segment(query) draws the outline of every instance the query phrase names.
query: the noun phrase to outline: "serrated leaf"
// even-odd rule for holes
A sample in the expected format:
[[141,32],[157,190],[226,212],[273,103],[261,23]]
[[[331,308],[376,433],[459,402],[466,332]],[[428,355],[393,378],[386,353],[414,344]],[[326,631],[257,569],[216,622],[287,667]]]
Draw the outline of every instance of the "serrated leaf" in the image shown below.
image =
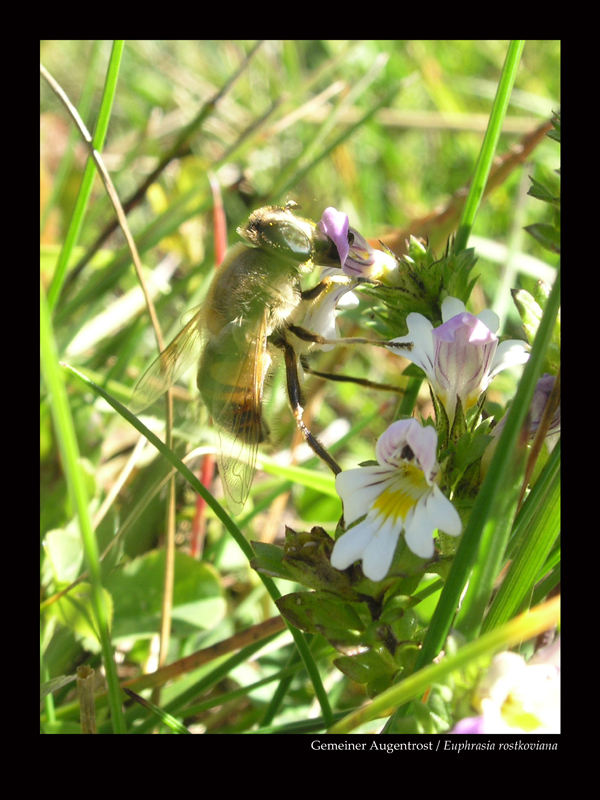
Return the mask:
[[342,672],[357,683],[364,684],[370,683],[381,677],[388,676],[393,673],[388,663],[374,650],[372,649],[354,656],[343,656],[335,659],[334,664]]
[[558,112],[555,117],[551,121],[553,129],[549,131],[546,135],[550,138],[560,143],[561,139],[561,116]]
[[528,191],[528,195],[540,200],[546,202],[556,205],[560,204],[560,198],[552,193],[546,186],[529,175],[532,185]]
[[350,647],[355,648],[359,646],[361,639],[360,634],[364,629],[364,624],[358,614],[350,604],[345,602],[339,602],[323,592],[297,592],[285,596],[278,599],[276,604],[283,616],[292,624],[299,629],[312,634],[320,633],[332,644],[343,652]]
[[277,577],[289,580],[295,580],[287,566],[282,560],[284,556],[284,552],[282,548],[271,544],[252,541],[251,545],[256,556],[251,562],[251,567],[259,573],[273,577]]
[[286,528],[283,562],[288,569],[295,581],[307,587],[317,590],[325,590],[345,599],[355,601],[360,599],[352,585],[346,572],[337,570],[331,566],[330,559],[334,544],[333,540],[323,528],[316,526],[309,531],[295,531],[290,528]]
[[556,253],[560,254],[560,234],[552,225],[545,223],[537,223],[523,228],[531,235],[545,248]]
[[487,448],[491,440],[491,436],[486,434],[478,429],[476,434],[465,436],[457,445],[457,463],[464,469],[470,464],[480,459]]

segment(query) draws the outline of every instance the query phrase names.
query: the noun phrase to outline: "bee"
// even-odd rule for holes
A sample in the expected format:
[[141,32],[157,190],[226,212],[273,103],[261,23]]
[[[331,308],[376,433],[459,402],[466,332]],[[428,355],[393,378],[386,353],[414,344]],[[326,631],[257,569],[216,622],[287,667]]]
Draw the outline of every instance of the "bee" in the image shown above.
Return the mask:
[[199,358],[197,378],[198,389],[219,433],[220,444],[217,461],[229,507],[236,514],[242,509],[250,491],[259,444],[269,438],[269,429],[262,412],[264,385],[272,364],[274,349],[283,350],[289,399],[297,422],[312,449],[337,473],[341,469],[302,421],[302,398],[298,373],[299,342],[310,343],[328,341],[299,327],[305,307],[329,286],[325,280],[303,294],[299,279],[318,266],[341,267],[337,247],[313,222],[292,214],[293,203],[283,207],[264,207],[252,213],[246,225],[237,229],[244,241],[231,248],[222,264],[216,271],[203,306],[145,372],[134,389],[130,409],[137,414],[156,400]]

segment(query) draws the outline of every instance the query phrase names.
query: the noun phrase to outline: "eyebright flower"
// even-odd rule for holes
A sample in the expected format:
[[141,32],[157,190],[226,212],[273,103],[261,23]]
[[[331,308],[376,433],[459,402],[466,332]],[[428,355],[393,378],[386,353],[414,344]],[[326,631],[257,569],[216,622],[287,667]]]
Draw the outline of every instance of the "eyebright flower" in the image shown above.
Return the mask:
[[362,278],[393,285],[398,271],[398,262],[391,254],[373,249],[359,232],[355,229],[350,227],[348,216],[330,206],[323,213],[321,220],[317,225],[320,230],[332,239],[338,250],[343,272],[350,277],[358,279]]
[[509,366],[524,363],[529,357],[523,341],[510,340],[500,343],[495,333],[499,326],[499,318],[492,310],[485,310],[475,316],[466,311],[464,303],[456,298],[446,297],[442,304],[442,314],[443,324],[435,328],[423,315],[413,312],[407,316],[408,336],[392,339],[401,345],[403,341],[413,343],[412,349],[396,347],[390,349],[412,361],[424,370],[435,395],[444,406],[450,423],[453,421],[458,397],[465,412],[475,404],[497,373]]
[[[328,339],[340,339],[336,319],[336,308],[348,308],[357,306],[358,301],[352,290],[360,283],[360,279],[379,280],[383,274],[397,270],[397,262],[392,256],[378,251],[374,251],[358,231],[349,227],[348,216],[331,207],[325,210],[317,227],[319,231],[332,239],[338,251],[343,275],[339,268],[325,267],[321,274],[321,279],[329,278],[331,282],[309,306],[302,324],[306,328]],[[331,350],[335,345],[322,345],[318,349]]]
[[345,471],[336,476],[336,489],[343,502],[346,524],[351,524],[366,515],[364,519],[346,531],[335,543],[330,562],[335,569],[344,570],[357,560],[362,560],[363,574],[372,581],[379,581],[386,577],[391,565],[399,538],[402,531],[408,548],[419,557],[428,559],[434,556],[433,530],[438,529],[456,537],[462,532],[462,524],[457,511],[435,483],[440,468],[436,460],[437,432],[432,426],[423,427],[415,418],[394,422],[377,441],[376,456],[379,465]]
[[553,643],[540,651],[527,664],[520,655],[510,652],[499,653],[493,660],[488,672],[475,691],[472,703],[481,716],[464,718],[453,728],[452,733],[479,733],[488,734],[511,733],[560,733],[560,638]]

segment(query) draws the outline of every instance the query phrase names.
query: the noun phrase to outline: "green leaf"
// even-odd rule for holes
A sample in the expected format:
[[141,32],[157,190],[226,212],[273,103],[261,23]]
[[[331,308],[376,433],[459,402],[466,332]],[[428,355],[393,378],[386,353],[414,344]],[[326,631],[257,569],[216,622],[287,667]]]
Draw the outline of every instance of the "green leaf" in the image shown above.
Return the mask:
[[[538,328],[548,301],[548,287],[541,281],[536,285],[533,296],[525,290],[513,290],[512,295],[519,314],[521,318],[527,339],[530,343],[534,342]],[[561,317],[559,312],[554,323],[551,340],[548,345],[544,360],[543,371],[555,375],[561,362]]]
[[553,130],[549,131],[546,135],[550,138],[560,143],[561,141],[561,118],[560,113],[557,113],[556,117],[551,121],[553,126]]
[[334,545],[333,539],[323,528],[316,526],[309,531],[297,532],[290,528],[286,528],[283,562],[296,581],[310,588],[317,590],[325,590],[345,599],[357,601],[361,599],[350,581],[347,572],[337,570],[331,566],[330,558]]
[[[545,570],[544,563],[560,532],[560,476],[558,465],[546,490],[537,500],[535,513],[532,513],[517,552],[487,615],[482,628],[484,632],[504,623],[516,615],[532,592],[534,587],[543,575]],[[560,441],[552,453],[552,463],[560,464]]]
[[324,592],[296,592],[280,598],[277,602],[277,607],[285,618],[296,627],[308,633],[323,635],[334,647],[342,652],[352,651],[356,652],[361,643],[361,638],[360,634],[365,628],[364,624],[355,609],[348,603],[339,601]]
[[560,204],[560,198],[548,190],[546,186],[530,176],[530,180],[532,181],[532,185],[527,194],[546,203],[547,202],[556,205]]
[[545,248],[553,252],[560,253],[560,234],[552,225],[545,223],[536,223],[523,228],[528,232]]
[[372,684],[379,679],[385,679],[390,677],[394,673],[389,664],[374,650],[371,649],[367,651],[351,657],[347,656],[338,657],[334,661],[335,666],[352,680],[361,684]]
[[[90,583],[83,582],[75,586],[64,596],[48,607],[47,614],[57,619],[61,624],[70,629],[79,640],[83,642],[84,646],[92,652],[96,653],[100,651],[100,644],[94,618]],[[113,610],[113,601],[110,593],[106,588],[102,588],[103,599],[106,606],[110,623]]]
[[125,687],[124,691],[129,696],[145,708],[149,710],[160,720],[176,734],[190,734],[190,732],[178,719],[157,706],[147,699],[142,697],[129,689]]
[[55,692],[76,680],[76,675],[61,675],[40,685],[40,701],[49,694]]
[[251,545],[256,555],[250,562],[251,567],[261,574],[281,578],[288,580],[294,580],[294,576],[283,562],[284,551],[281,547],[267,543],[251,541]]
[[528,342],[532,344],[535,338],[543,313],[543,309],[533,297],[530,293],[525,290],[512,290],[512,296],[521,319]]

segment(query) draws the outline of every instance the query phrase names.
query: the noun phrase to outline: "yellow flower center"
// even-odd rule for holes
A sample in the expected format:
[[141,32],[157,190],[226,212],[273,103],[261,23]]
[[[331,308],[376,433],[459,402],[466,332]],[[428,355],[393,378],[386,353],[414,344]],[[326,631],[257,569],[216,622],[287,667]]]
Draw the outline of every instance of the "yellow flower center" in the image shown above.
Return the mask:
[[378,497],[373,506],[384,518],[392,517],[405,520],[408,513],[425,493],[431,491],[431,487],[427,483],[423,472],[417,465],[406,463],[398,467],[393,481]]

